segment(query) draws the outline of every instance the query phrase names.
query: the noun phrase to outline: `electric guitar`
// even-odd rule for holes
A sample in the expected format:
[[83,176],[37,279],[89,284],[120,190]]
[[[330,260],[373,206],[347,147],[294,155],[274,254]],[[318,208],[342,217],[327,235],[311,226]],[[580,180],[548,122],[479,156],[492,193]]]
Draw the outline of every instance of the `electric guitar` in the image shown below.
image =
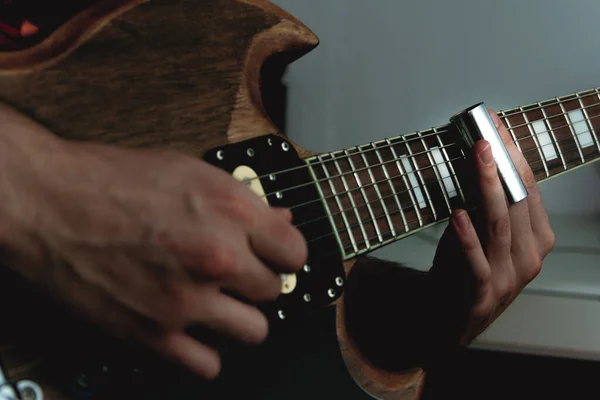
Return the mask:
[[[343,310],[345,280],[358,257],[447,220],[452,209],[470,204],[467,145],[451,124],[375,141],[344,150],[324,153],[303,149],[282,134],[269,115],[261,89],[262,72],[280,70],[318,45],[318,38],[296,18],[265,0],[99,0],[82,2],[54,23],[0,54],[0,100],[17,108],[63,138],[135,147],[166,147],[190,154],[230,172],[235,179],[245,182],[270,205],[288,207],[293,211],[294,223],[308,240],[309,258],[301,273],[283,276],[281,297],[263,309],[273,324],[285,324],[311,312],[327,307],[336,307],[337,338],[348,370],[357,383],[375,397],[386,399],[417,399],[422,391],[424,373],[420,368],[402,372],[387,371],[366,358],[347,332]],[[596,161],[600,154],[600,91],[595,88],[499,112],[501,118],[530,165],[538,183]],[[18,346],[5,346],[1,355],[9,379],[28,378],[40,383],[47,399],[69,399],[50,378],[40,375],[27,362],[36,359]],[[24,323],[18,325],[11,339],[21,343],[41,332]],[[6,295],[28,310],[36,307],[25,304],[34,300]],[[15,310],[15,319],[26,314]]]

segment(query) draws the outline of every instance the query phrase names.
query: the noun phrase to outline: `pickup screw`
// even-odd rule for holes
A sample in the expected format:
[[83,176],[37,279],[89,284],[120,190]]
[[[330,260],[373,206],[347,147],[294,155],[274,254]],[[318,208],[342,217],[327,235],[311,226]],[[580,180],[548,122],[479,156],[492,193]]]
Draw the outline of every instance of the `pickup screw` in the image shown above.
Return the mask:
[[335,290],[330,288],[327,293],[330,298],[334,298],[336,294]]
[[276,195],[277,199],[281,199],[283,198],[283,194],[281,192],[277,192]]
[[223,150],[218,150],[217,153],[217,157],[219,160],[223,160],[224,159],[224,155]]
[[284,312],[282,311],[284,310],[279,310],[278,313],[278,317],[282,320],[284,320],[286,317]]
[[343,285],[343,279],[341,277],[337,277],[335,280],[336,285],[340,287]]
[[30,387],[25,387],[27,388],[24,388],[21,394],[23,400],[38,400],[38,397],[35,391]]
[[311,295],[307,293],[308,294],[304,294],[303,298],[306,303],[307,301],[307,303],[311,301]]
[[307,273],[308,273],[312,270],[311,269],[310,265],[306,264],[305,264],[303,268],[303,270]]
[[249,157],[253,157],[255,155],[255,151],[251,148],[247,149],[247,154]]
[[282,144],[282,148],[284,151],[288,151],[290,148],[289,144],[287,142],[283,142]]
[[270,177],[269,178],[271,181],[275,181],[276,179],[276,175],[272,174],[268,176]]

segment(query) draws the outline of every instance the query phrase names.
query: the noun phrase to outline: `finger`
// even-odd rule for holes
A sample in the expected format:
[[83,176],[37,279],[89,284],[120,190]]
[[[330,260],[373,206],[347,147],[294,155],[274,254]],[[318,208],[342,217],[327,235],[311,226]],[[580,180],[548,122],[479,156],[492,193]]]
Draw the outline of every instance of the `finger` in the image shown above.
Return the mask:
[[149,337],[145,339],[146,344],[168,358],[187,367],[193,373],[206,380],[214,380],[219,374],[221,367],[220,358],[217,351],[213,348],[193,339],[189,336],[182,332],[172,332],[157,338],[153,337]]
[[508,208],[504,190],[498,176],[496,165],[494,161],[490,144],[486,141],[480,140],[473,146],[479,178],[483,215],[485,219],[486,235],[486,252],[490,258],[490,265],[506,265],[510,255],[510,242],[511,238],[510,229],[510,220],[508,212]]
[[273,211],[279,216],[283,218],[286,222],[291,223],[293,218],[292,212],[287,208],[272,208],[272,212]]
[[231,297],[217,290],[213,292],[205,292],[198,295],[191,293],[187,302],[191,305],[188,311],[190,324],[198,324],[213,331],[248,344],[260,344],[266,339],[268,332],[268,323],[265,316],[256,308]]
[[275,218],[267,217],[259,226],[250,233],[249,237],[251,248],[257,256],[276,272],[290,273],[299,271],[306,262],[308,250],[306,241],[300,231],[290,224],[281,218]]
[[[531,241],[533,241],[538,249],[542,258],[546,255],[554,245],[555,238],[552,230],[547,212],[543,202],[541,194],[530,165],[511,139],[507,129],[493,109],[490,113],[497,128],[505,143],[509,142],[506,147],[525,186],[528,193],[526,201],[529,219],[525,219],[523,214],[523,222],[528,221],[528,224],[522,228],[527,231],[531,231],[532,236]],[[523,243],[522,247],[529,246],[531,243]],[[514,239],[512,243],[518,243]],[[524,235],[518,235],[524,237]]]
[[482,304],[487,304],[488,301],[487,297],[490,297],[491,277],[492,272],[490,264],[487,259],[476,231],[469,216],[465,210],[454,210],[451,217],[451,222],[464,256],[476,279],[477,292],[476,296],[475,305]]
[[222,287],[252,302],[259,303],[273,301],[280,295],[282,287],[282,280],[280,276],[262,262],[248,249],[240,258],[243,263],[240,274],[224,282]]

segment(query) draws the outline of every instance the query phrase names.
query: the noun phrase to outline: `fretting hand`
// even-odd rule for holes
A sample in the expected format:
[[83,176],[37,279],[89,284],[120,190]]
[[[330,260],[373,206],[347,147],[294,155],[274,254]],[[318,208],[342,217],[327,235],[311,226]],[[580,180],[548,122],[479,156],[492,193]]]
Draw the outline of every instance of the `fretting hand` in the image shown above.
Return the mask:
[[[528,198],[516,204],[508,205],[488,143],[484,141],[477,142],[473,149],[480,191],[480,200],[477,211],[472,219],[464,209],[453,212],[451,221],[438,246],[431,275],[440,293],[446,293],[440,303],[445,302],[445,307],[456,307],[447,316],[452,325],[462,320],[462,326],[458,327],[461,344],[468,344],[488,327],[498,317],[523,289],[528,284],[539,274],[544,259],[554,246],[555,238],[539,191],[531,169],[497,115],[491,110],[492,117],[501,135],[505,145],[528,191]],[[466,315],[458,311],[462,306],[466,308]],[[466,279],[454,286],[457,280]],[[458,300],[452,302],[448,297]]]
[[0,178],[0,236],[8,265],[90,320],[113,334],[146,344],[205,378],[214,378],[221,368],[218,350],[185,334],[186,327],[199,326],[246,343],[262,343],[268,332],[267,320],[259,310],[225,293],[232,293],[254,302],[276,300],[282,287],[279,273],[299,271],[308,255],[302,234],[291,224],[291,214],[286,210],[271,209],[244,185],[236,181],[228,174],[199,160],[171,151],[125,149],[103,145],[66,142],[58,139],[36,124],[6,107],[0,107],[0,148],[2,164]]

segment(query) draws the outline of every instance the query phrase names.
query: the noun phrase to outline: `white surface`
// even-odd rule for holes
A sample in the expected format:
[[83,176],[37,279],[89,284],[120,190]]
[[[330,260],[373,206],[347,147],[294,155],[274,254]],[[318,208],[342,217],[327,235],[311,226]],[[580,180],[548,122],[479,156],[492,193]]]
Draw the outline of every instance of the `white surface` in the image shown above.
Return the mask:
[[594,144],[588,125],[583,114],[582,110],[573,110],[568,113],[570,119],[574,130],[578,140],[581,147],[585,148],[586,147],[593,146]]
[[[310,27],[322,39],[319,47],[293,64],[285,78],[289,86],[288,133],[299,145],[318,151],[332,151],[446,123],[454,113],[481,101],[498,111],[600,86],[600,52],[593,50],[598,47],[600,2],[593,0],[510,0],[500,1],[456,0],[372,0],[274,0]],[[550,180],[540,187],[557,237],[557,248],[547,259],[541,274],[529,289],[547,294],[524,294],[480,339],[478,345],[541,353],[596,358],[600,351],[600,227],[600,167],[596,164]],[[442,225],[374,252],[377,256],[400,261],[417,268],[429,268]]]
[[548,129],[549,129],[544,121],[532,121],[531,125],[536,135],[541,149],[544,157],[547,161],[551,161],[557,158],[557,154],[552,143]]

